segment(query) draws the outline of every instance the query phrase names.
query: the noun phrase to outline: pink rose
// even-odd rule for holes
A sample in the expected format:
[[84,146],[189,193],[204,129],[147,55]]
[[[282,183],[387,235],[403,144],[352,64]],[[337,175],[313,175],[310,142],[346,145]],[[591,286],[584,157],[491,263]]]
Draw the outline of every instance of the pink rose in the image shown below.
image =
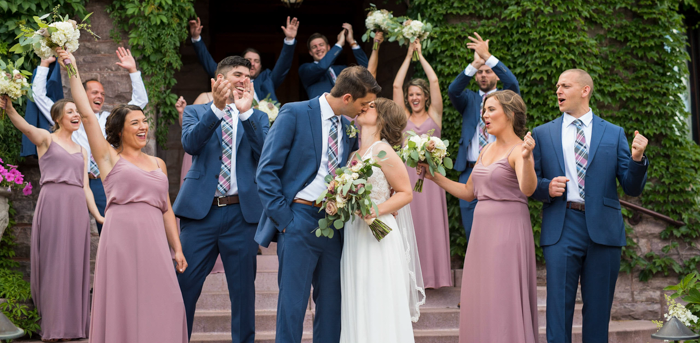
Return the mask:
[[335,194],[336,181],[334,180],[332,180],[329,184],[327,189],[328,193],[333,194]]
[[432,152],[435,151],[436,145],[436,144],[433,140],[429,141],[426,147],[426,149],[428,152]]
[[359,163],[358,160],[352,160],[351,162],[351,166],[354,166],[358,164]]
[[337,206],[335,202],[336,201],[330,200],[326,203],[326,207],[325,209],[327,214],[332,216],[336,214],[337,214]]
[[27,196],[31,194],[32,194],[32,187],[31,183],[28,182],[26,186],[24,187],[23,192],[24,195]]

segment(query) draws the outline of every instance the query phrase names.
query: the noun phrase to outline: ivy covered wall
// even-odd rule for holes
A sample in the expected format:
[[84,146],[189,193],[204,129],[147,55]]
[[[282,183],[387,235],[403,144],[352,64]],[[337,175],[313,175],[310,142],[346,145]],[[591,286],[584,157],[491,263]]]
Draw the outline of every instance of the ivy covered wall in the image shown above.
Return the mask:
[[[686,112],[681,96],[686,91],[683,81],[688,72],[685,28],[677,7],[692,1],[601,0],[597,1],[569,0],[521,0],[467,1],[413,0],[408,14],[412,16],[420,15],[438,27],[434,44],[426,53],[440,79],[443,91],[472,60],[473,51],[466,49],[467,36],[477,31],[484,39],[490,39],[490,51],[508,66],[519,80],[522,95],[528,107],[528,127],[532,129],[559,116],[554,87],[561,72],[571,68],[585,69],[594,77],[595,89],[592,105],[594,113],[623,128],[630,142],[636,129],[651,140],[646,152],[651,162],[648,182],[641,198],[632,200],[646,207],[686,222],[684,227],[667,226],[660,234],[665,246],[641,254],[634,239],[628,238],[628,246],[624,252],[623,270],[639,272],[639,279],[646,280],[658,273],[685,273],[695,269],[700,259],[695,248],[693,254],[678,253],[681,249],[694,248],[693,242],[700,233],[700,147],[687,139]],[[455,142],[459,141],[461,116],[452,106],[445,106],[443,137]],[[451,222],[453,255],[464,255],[465,248],[462,230],[457,219]],[[541,205],[531,200],[530,208],[535,238],[539,241]],[[453,198],[449,200],[449,216],[456,219],[459,215],[458,202]],[[634,227],[628,226],[628,237],[634,237]],[[445,102],[450,103],[445,90],[443,94]],[[451,153],[456,154],[457,145],[453,144]],[[477,90],[476,83],[471,84],[472,89]],[[538,248],[538,260],[543,256]]]

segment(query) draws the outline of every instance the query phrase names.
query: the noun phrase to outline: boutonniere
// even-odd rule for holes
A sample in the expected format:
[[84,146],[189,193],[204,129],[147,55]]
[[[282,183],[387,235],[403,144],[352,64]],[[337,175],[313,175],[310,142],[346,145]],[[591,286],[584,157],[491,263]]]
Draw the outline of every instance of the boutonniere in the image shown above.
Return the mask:
[[353,121],[350,123],[351,124],[346,126],[346,133],[349,138],[354,138],[357,136],[358,130],[356,126],[354,125],[354,121]]

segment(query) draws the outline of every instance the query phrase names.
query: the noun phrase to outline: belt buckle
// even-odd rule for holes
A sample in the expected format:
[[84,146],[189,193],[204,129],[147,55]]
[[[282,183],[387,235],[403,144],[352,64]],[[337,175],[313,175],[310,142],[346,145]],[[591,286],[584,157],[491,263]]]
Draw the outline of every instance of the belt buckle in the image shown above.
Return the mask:
[[220,196],[222,197],[217,197],[217,206],[220,207],[224,207],[228,205],[226,204],[221,204],[220,201],[222,198],[225,198],[225,196]]

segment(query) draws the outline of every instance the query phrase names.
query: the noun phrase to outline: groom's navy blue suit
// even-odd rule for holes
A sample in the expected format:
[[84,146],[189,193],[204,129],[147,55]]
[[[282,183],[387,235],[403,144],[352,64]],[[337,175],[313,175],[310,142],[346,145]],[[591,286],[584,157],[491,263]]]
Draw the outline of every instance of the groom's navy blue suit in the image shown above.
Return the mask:
[[[270,132],[263,149],[257,174],[257,185],[264,210],[254,239],[261,245],[267,247],[271,241],[277,241],[279,264],[279,293],[276,334],[276,342],[299,343],[302,337],[303,323],[311,287],[313,285],[313,297],[316,307],[313,336],[314,342],[323,343],[338,342],[340,337],[341,296],[340,291],[340,259],[342,251],[342,229],[331,238],[317,237],[313,231],[318,227],[318,219],[323,218],[326,213],[319,213],[319,208],[293,202],[297,194],[311,184],[322,166],[323,132],[321,108],[318,97],[307,101],[289,103],[283,106]],[[350,152],[358,149],[356,138],[349,138],[346,133],[349,122],[341,116],[342,129],[338,133],[342,148],[340,166],[346,165]]]
[[212,110],[211,103],[187,106],[183,114],[182,135],[182,144],[186,152],[192,155],[193,163],[185,178],[173,207],[175,214],[180,218],[181,240],[188,267],[178,278],[186,309],[188,328],[188,334],[191,335],[196,304],[207,276],[211,271],[218,255],[221,255],[228,284],[232,318],[231,329],[233,342],[253,343],[255,334],[255,286],[257,245],[254,240],[255,230],[262,211],[254,177],[261,152],[269,127],[268,115],[256,109],[247,120],[238,120],[235,141],[235,173],[240,203],[220,207],[213,204],[222,163],[222,138],[221,121]]
[[559,197],[549,197],[549,184],[554,177],[565,176],[565,161],[562,145],[562,116],[533,130],[532,135],[536,142],[533,153],[538,181],[536,190],[532,197],[543,202],[543,217],[540,244],[543,248],[547,271],[547,341],[551,343],[570,343],[576,294],[580,278],[583,303],[583,342],[608,342],[608,327],[616,282],[620,267],[621,247],[626,245],[625,229],[617,193],[617,180],[626,194],[638,197],[642,192],[646,181],[647,161],[637,162],[631,159],[630,150],[623,129],[593,115],[592,128],[585,181],[585,211],[567,208],[567,192]]

